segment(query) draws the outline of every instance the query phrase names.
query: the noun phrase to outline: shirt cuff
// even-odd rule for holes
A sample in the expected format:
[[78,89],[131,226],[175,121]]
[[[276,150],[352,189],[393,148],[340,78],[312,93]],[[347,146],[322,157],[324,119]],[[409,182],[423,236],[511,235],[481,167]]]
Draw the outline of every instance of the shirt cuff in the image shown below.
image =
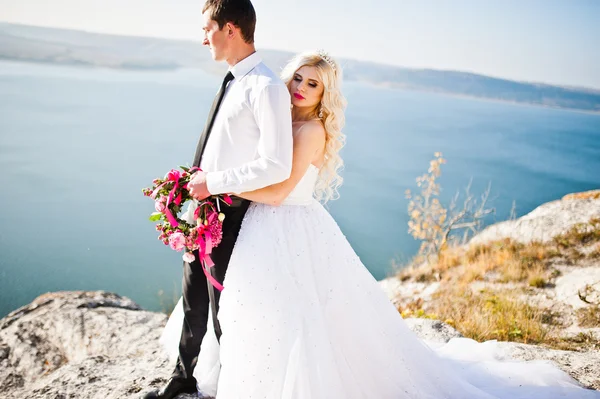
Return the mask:
[[216,172],[210,172],[206,173],[206,180],[207,188],[211,195],[223,194],[226,191],[223,191],[224,181],[225,175],[223,171]]

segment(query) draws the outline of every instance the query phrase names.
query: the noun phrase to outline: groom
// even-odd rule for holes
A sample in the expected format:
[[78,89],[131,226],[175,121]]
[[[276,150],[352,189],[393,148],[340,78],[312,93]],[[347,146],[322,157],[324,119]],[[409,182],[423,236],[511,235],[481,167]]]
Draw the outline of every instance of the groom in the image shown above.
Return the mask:
[[[247,192],[274,184],[289,178],[292,162],[292,141],[290,96],[286,86],[261,60],[254,47],[255,12],[250,0],[207,0],[203,8],[204,45],[209,46],[214,61],[226,61],[229,68],[209,113],[208,119],[197,146],[193,164],[203,170],[196,173],[189,186],[190,194],[198,200],[217,194]],[[179,357],[174,371],[166,386],[160,390],[149,392],[144,398],[171,399],[182,393],[196,393],[197,383],[193,374],[206,330],[210,303],[212,304],[214,328],[218,339],[221,333],[216,315],[220,293],[209,284],[200,264],[196,259],[192,264],[184,262],[183,285],[183,307],[185,316],[179,348]],[[220,207],[224,214],[223,237],[219,246],[213,249],[211,257],[215,264],[209,271],[222,284],[232,251],[240,229],[242,220],[250,202],[246,200],[233,196],[233,205]]]

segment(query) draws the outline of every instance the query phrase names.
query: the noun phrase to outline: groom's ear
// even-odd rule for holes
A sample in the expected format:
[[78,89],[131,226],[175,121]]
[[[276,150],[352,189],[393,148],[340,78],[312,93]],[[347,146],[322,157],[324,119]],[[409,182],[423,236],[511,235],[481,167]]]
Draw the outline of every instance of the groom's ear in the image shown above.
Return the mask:
[[233,38],[238,34],[237,29],[233,23],[229,22],[227,22],[224,27],[225,32],[229,38]]

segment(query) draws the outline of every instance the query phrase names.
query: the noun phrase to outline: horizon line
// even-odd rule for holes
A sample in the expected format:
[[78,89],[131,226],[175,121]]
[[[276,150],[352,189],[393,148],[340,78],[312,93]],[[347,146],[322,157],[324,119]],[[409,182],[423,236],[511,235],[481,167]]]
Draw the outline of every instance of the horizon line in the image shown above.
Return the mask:
[[[469,74],[495,79],[513,82],[536,85],[542,85],[566,89],[588,91],[595,92],[596,94],[600,93],[600,87],[557,84],[539,81],[521,80],[513,79],[496,75],[486,74],[468,70],[446,69],[431,67],[411,67],[395,64],[391,64],[383,62],[364,59],[345,57],[336,57],[338,58],[350,61],[363,62],[392,67],[410,70],[421,71],[425,70],[441,72],[451,72]],[[77,28],[73,28],[45,25],[35,25],[27,23],[15,22],[7,21],[0,19],[0,23],[37,28],[61,30],[84,33],[88,34],[128,38],[153,39],[198,43],[202,46],[202,41],[189,38],[158,36],[150,35],[137,35],[108,32],[96,31]],[[284,52],[295,54],[295,51],[283,49],[258,47],[260,50]]]

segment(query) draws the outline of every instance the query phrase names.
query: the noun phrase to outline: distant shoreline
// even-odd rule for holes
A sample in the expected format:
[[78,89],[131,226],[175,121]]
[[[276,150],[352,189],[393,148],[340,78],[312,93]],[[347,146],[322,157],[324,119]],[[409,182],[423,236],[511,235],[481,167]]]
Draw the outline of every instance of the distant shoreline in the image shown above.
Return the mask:
[[103,68],[116,70],[133,71],[143,72],[144,71],[173,71],[184,68],[177,65],[167,65],[163,66],[159,65],[147,66],[135,65],[117,66],[101,65],[83,62],[58,62],[50,60],[25,59],[13,58],[7,57],[0,55],[0,61],[28,63],[34,64],[78,67],[97,68]]
[[[182,68],[199,68],[210,74],[221,74],[225,70],[224,65],[215,63],[200,42],[194,41],[103,34],[74,30],[14,24],[0,22],[0,59],[63,65],[98,66],[124,70],[143,71],[172,71]],[[409,68],[341,57],[337,59],[343,67],[345,80],[405,90],[435,93],[461,97],[531,105],[549,108],[573,110],[596,114],[600,113],[600,90],[589,88],[578,88],[531,82],[518,81],[465,71],[442,70],[423,68]],[[263,61],[274,70],[279,71],[294,54],[288,51],[260,49]]]
[[528,106],[539,108],[544,108],[556,110],[561,110],[594,115],[600,115],[600,110],[595,111],[593,110],[585,110],[577,108],[562,107],[536,103],[513,101],[487,97],[479,96],[474,96],[463,94],[444,91],[440,91],[420,89],[414,89],[402,87],[394,87],[393,84],[387,83],[379,83],[360,81],[352,81],[370,85],[379,88],[384,88],[392,90],[398,90],[416,92],[435,94],[456,98],[476,100],[495,103]]
[[[374,82],[366,80],[357,80],[351,79],[347,82],[362,84],[384,89],[404,91],[426,93],[440,95],[462,99],[468,99],[496,103],[517,105],[568,111],[593,115],[600,115],[600,110],[586,110],[578,108],[555,106],[523,101],[506,100],[488,97],[449,92],[450,91],[421,89],[406,87],[401,87],[393,82]],[[198,66],[162,65],[145,66],[132,64],[124,66],[117,66],[101,65],[83,62],[59,62],[48,60],[22,59],[5,57],[0,55],[0,62],[20,63],[40,65],[44,65],[98,69],[106,69],[118,71],[135,72],[173,72],[184,69],[198,70],[210,74],[218,75],[212,71],[208,71]]]

